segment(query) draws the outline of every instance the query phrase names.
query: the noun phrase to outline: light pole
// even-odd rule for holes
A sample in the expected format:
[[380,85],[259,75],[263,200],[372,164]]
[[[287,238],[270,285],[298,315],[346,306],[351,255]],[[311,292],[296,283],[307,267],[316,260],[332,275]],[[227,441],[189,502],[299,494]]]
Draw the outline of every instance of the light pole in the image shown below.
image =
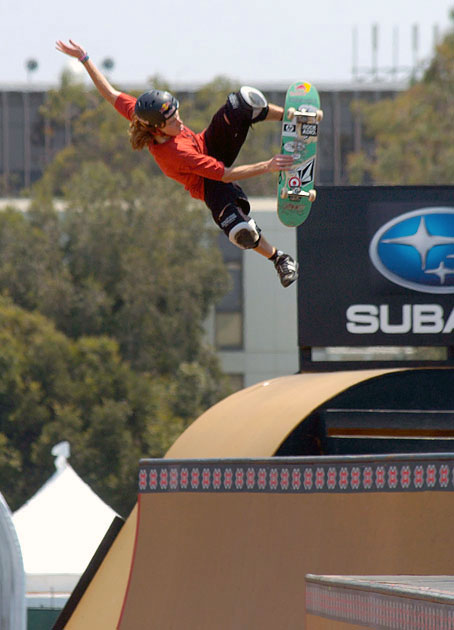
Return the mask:
[[115,64],[114,60],[112,58],[108,57],[104,59],[101,64],[103,69],[107,72],[109,72],[114,69]]
[[37,59],[31,58],[26,61],[25,65],[27,73],[27,78],[30,83],[32,76],[32,74],[38,69],[39,65]]
[[[30,186],[31,180],[31,125],[29,93],[25,90],[23,94],[24,122],[24,182],[25,187]],[[26,61],[25,65],[27,73],[28,82],[31,83],[32,74],[37,70],[39,65],[37,59],[31,58]]]

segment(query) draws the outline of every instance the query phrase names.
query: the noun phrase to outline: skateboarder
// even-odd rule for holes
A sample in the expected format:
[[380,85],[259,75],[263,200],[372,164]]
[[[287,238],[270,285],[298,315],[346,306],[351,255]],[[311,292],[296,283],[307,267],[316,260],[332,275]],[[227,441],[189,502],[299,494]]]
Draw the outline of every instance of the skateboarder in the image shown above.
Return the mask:
[[211,211],[214,221],[224,232],[232,243],[242,249],[252,249],[273,262],[283,286],[289,287],[298,277],[298,265],[291,256],[278,250],[267,241],[253,219],[249,217],[250,206],[246,195],[236,182],[260,175],[290,169],[293,163],[292,156],[279,154],[263,162],[238,166],[232,166],[246,138],[248,131],[252,124],[265,120],[278,121],[283,118],[283,108],[270,104],[259,90],[246,86],[228,96],[226,103],[216,113],[207,129],[197,134],[184,125],[180,117],[178,100],[167,91],[153,89],[136,98],[115,89],[95,65],[82,47],[70,39],[68,44],[58,40],[56,46],[58,50],[79,60],[84,66],[101,96],[114,106],[118,112],[130,121],[130,139],[133,149],[140,150],[147,147],[164,174],[183,184],[192,197],[203,200]]

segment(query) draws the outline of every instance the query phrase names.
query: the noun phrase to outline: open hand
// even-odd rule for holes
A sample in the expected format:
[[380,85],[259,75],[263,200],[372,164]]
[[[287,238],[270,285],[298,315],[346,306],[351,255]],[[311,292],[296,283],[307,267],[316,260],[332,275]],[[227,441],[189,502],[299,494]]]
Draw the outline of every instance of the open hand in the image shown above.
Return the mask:
[[59,40],[56,43],[56,49],[65,54],[79,59],[86,55],[86,51],[79,45],[70,39],[69,44],[65,44],[63,41]]

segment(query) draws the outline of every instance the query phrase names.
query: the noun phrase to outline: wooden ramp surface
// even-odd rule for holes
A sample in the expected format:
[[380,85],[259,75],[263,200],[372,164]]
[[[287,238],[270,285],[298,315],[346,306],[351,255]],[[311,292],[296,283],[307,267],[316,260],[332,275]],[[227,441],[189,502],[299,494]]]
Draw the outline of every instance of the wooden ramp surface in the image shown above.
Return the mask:
[[[278,628],[304,628],[304,574],[403,573],[448,573],[453,554],[445,541],[453,520],[446,506],[453,494],[451,459],[434,460],[435,474],[427,463],[415,465],[416,460],[385,459],[342,458],[302,460],[288,467],[281,458],[271,458],[290,433],[315,410],[343,392],[373,381],[385,392],[391,379],[412,370],[384,370],[291,375],[261,383],[234,394],[206,412],[176,441],[163,460],[142,469],[139,509],[135,508],[66,625],[64,630],[116,630],[123,606],[121,628],[135,628],[236,628],[271,628],[280,614]],[[137,614],[143,614],[145,626],[135,626],[133,602],[137,599]],[[450,478],[443,486],[438,479],[448,465]]]
[[326,373],[297,374],[277,378],[251,386],[232,395],[221,401],[202,414],[175,442],[166,454],[166,458],[179,459],[185,458],[270,457],[274,455],[283,441],[296,426],[316,409],[342,392],[371,379],[376,379],[402,370],[388,369],[345,371]]
[[454,527],[453,494],[454,455],[416,456],[336,457],[251,460],[144,460],[141,464],[138,527],[131,575],[119,629],[215,630],[292,630],[305,627],[305,574],[357,575],[366,574],[450,574],[454,560],[454,550],[449,541]]

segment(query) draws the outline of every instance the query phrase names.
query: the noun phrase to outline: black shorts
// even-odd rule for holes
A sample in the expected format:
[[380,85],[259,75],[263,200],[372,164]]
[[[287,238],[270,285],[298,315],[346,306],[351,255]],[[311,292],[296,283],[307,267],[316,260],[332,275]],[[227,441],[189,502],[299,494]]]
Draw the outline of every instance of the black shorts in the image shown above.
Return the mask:
[[235,183],[226,183],[213,180],[205,179],[204,183],[205,189],[205,203],[211,211],[214,221],[220,226],[219,218],[221,213],[225,207],[231,204],[238,205],[247,216],[250,211],[250,205],[246,195],[240,186]]
[[[251,111],[240,106],[237,94],[232,92],[226,102],[214,115],[206,131],[205,137],[208,155],[214,157],[218,160],[223,162],[226,167],[230,167],[237,157],[251,127]],[[235,183],[226,183],[205,178],[204,183],[205,203],[211,211],[215,221],[219,226],[219,215],[226,206],[232,203],[239,206],[246,215],[250,213],[250,205],[246,195],[239,185]]]

